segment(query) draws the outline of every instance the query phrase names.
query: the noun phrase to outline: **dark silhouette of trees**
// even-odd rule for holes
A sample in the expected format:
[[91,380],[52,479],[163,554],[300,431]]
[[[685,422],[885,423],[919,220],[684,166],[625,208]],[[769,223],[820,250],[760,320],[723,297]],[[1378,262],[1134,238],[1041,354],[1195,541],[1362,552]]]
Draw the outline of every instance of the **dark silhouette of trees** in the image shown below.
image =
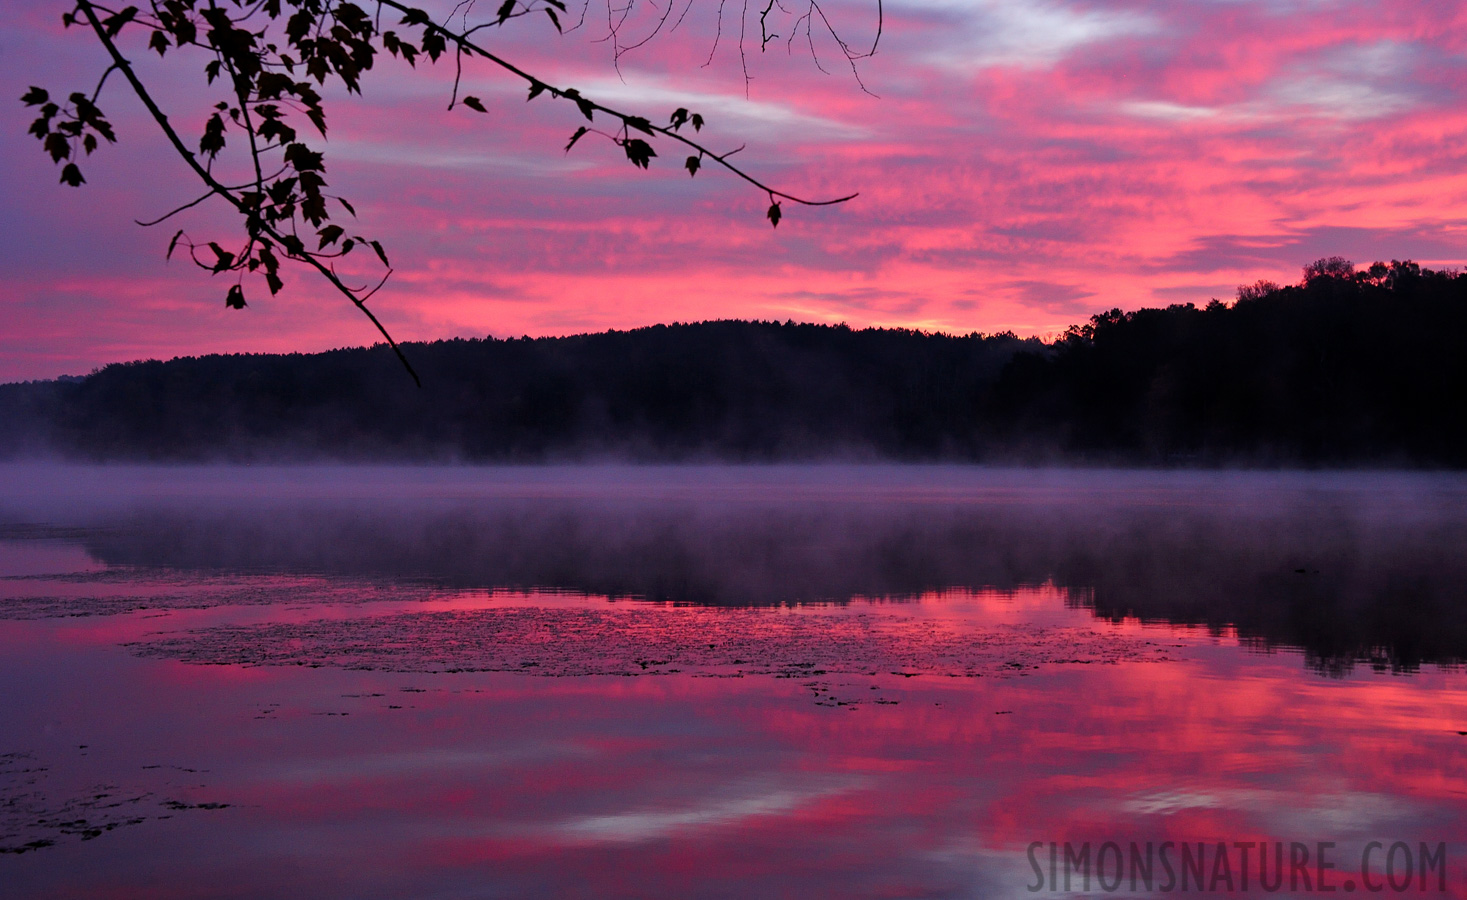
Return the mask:
[[978,453],[983,393],[1015,351],[1043,346],[1011,335],[954,337],[910,331],[727,321],[558,338],[453,340],[410,346],[426,379],[420,391],[381,362],[386,346],[315,354],[215,356],[109,365],[76,384],[35,383],[0,387],[0,411],[29,409],[30,430],[18,427],[2,438],[14,453],[44,443],[83,458],[190,459],[250,459],[289,458],[533,460],[609,455],[649,459],[768,459],[830,456],[917,458]]
[[[98,103],[110,76],[118,73],[143,104],[176,153],[197,178],[204,193],[145,225],[156,225],[216,197],[241,219],[235,239],[196,240],[180,228],[169,242],[167,256],[182,250],[201,268],[231,277],[224,304],[244,308],[246,275],[257,275],[272,294],[282,289],[281,262],[290,260],[312,269],[367,316],[416,381],[417,373],[366,303],[392,272],[384,245],[336,222],[342,212],[355,217],[351,202],[328,191],[324,153],[310,144],[307,130],[324,139],[328,122],[321,92],[336,84],[360,95],[363,79],[383,53],[410,65],[452,60],[456,75],[447,108],[459,105],[475,114],[488,112],[482,100],[459,92],[465,65],[489,65],[522,82],[531,101],[542,95],[571,104],[586,121],[570,137],[566,152],[590,134],[611,142],[638,168],[649,168],[658,140],[686,151],[683,167],[692,176],[708,165],[722,168],[768,195],[767,219],[777,227],[784,202],[822,206],[846,201],[855,195],[814,201],[785,193],[755,178],[728,158],[740,148],[719,153],[699,141],[704,116],[684,108],[673,110],[666,121],[612,108],[565,85],[554,85],[509,61],[486,44],[485,35],[517,18],[544,15],[558,32],[568,8],[563,0],[503,0],[488,17],[477,13],[474,0],[463,0],[438,21],[425,10],[394,0],[159,0],[115,9],[95,0],[76,0],[62,22],[91,31],[110,59],[91,93],[73,92],[64,99],[34,85],[21,99],[40,113],[29,130],[61,169],[60,181],[77,188],[86,182],[78,162],[117,136]],[[177,128],[121,48],[129,36],[146,37],[146,48],[166,59],[201,62],[199,94],[218,97],[195,145]],[[855,48],[837,33],[817,0],[803,0],[790,7],[772,3],[758,15],[762,48],[777,37],[771,17],[788,19],[783,29],[790,43],[802,32],[815,54],[814,29],[828,33],[860,82],[855,62],[873,54],[880,36],[881,8],[878,0],[876,37],[868,51]],[[608,35],[616,61],[661,31],[672,9],[670,2],[650,34],[628,41],[621,35],[637,8],[637,0],[607,6]],[[351,286],[337,273],[335,263],[356,248],[373,253],[386,272],[375,285]],[[743,59],[743,26],[737,46]],[[721,35],[724,6],[718,8]]]
[[1302,284],[1284,287],[1262,282],[1240,289],[1236,305],[1181,306],[1099,314],[1041,353],[1014,359],[996,390],[997,421],[1007,438],[1051,445],[1068,458],[1158,463],[1339,464],[1357,462],[1467,464],[1467,367],[1467,275],[1426,270],[1410,262],[1377,263],[1359,273],[1346,261],[1334,256],[1306,266]]
[[380,363],[387,346],[315,354],[213,356],[110,365],[75,383],[46,382],[0,386],[0,414],[11,426],[0,438],[0,450],[11,456],[47,449],[88,459],[384,459],[543,460],[612,456],[651,460],[863,458],[1164,465],[1467,465],[1467,276],[1396,262],[1360,270],[1328,261],[1310,266],[1301,284],[1241,287],[1237,302],[1102,312],[1050,344],[1009,334],[953,336],[915,331],[727,321],[558,338],[444,341],[411,347],[430,381],[421,393]]

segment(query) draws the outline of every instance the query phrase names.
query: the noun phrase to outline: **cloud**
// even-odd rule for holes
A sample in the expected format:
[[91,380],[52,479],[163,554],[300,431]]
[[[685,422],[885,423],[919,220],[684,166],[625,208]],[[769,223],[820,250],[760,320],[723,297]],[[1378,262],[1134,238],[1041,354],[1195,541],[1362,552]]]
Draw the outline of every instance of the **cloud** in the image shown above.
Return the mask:
[[[834,208],[785,203],[777,230],[764,217],[769,195],[710,164],[691,179],[681,167],[684,149],[662,141],[647,172],[603,137],[590,136],[567,156],[564,141],[583,120],[572,105],[543,97],[527,104],[522,83],[476,60],[464,81],[490,111],[445,110],[454,70],[379,61],[359,98],[329,94],[330,140],[310,139],[326,153],[328,187],[356,205],[350,230],[384,242],[397,271],[372,304],[401,338],[568,331],[739,316],[1051,335],[1101,309],[1221,296],[1260,278],[1293,282],[1304,263],[1324,255],[1455,265],[1467,258],[1467,90],[1461,79],[1463,18],[1400,0],[1356,0],[1348,4],[1222,0],[1009,3],[996,0],[899,0],[887,6],[883,45],[860,69],[876,100],[839,69],[823,75],[798,48],[747,54],[753,77],[747,96],[735,45],[725,42],[705,69],[717,21],[692,12],[685,27],[622,59],[620,78],[592,33],[559,37],[526,19],[494,37],[505,56],[610,103],[662,120],[678,105],[703,112],[710,124],[697,137],[719,152],[747,144],[732,160],[779,191],[816,198],[860,195]],[[287,272],[288,293],[274,298],[248,278],[249,310],[225,317],[220,280],[162,255],[172,224],[147,231],[131,224],[195,197],[187,172],[116,78],[101,99],[121,138],[83,161],[88,184],[77,191],[57,185],[57,170],[26,131],[34,111],[0,102],[0,176],[8,202],[0,211],[2,378],[43,377],[123,359],[225,350],[316,349],[375,339],[371,326],[303,271]],[[0,85],[89,90],[106,63],[81,32],[63,32],[35,0],[0,24]],[[189,141],[202,120],[191,68],[138,55]],[[175,220],[199,240],[230,238],[237,226],[224,206],[207,204]],[[869,27],[871,7],[855,0],[830,8],[842,26]],[[373,282],[382,272],[353,253],[351,277]]]
[[953,25],[942,46],[922,55],[927,60],[944,66],[966,70],[995,66],[1047,66],[1079,48],[1117,38],[1155,33],[1161,27],[1156,19],[1138,11],[1087,8],[1081,5],[1053,2],[1013,3],[1000,0],[897,0],[893,11],[899,16],[906,11],[940,17]]

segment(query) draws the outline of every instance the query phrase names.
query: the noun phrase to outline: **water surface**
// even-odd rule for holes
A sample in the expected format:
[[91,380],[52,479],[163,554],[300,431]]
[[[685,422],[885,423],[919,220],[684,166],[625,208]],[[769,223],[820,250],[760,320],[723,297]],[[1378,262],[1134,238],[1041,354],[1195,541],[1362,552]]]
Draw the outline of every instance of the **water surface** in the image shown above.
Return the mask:
[[0,894],[21,897],[414,897],[633,896],[1024,897],[1047,870],[1049,843],[1335,843],[1331,887],[1355,880],[1368,842],[1447,845],[1445,893],[1430,874],[1427,894],[1465,897],[1467,659],[1467,479],[1448,475],[1007,471],[938,467],[593,468],[164,468],[10,466],[0,472],[0,658]]

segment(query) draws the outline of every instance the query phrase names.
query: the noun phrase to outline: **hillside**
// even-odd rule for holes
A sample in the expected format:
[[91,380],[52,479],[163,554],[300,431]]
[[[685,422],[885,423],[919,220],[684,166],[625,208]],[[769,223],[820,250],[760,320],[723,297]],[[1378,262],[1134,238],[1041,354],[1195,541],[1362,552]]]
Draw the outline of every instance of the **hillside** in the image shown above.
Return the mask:
[[651,460],[897,459],[1130,464],[1371,465],[1467,466],[1467,277],[1396,262],[1357,272],[1342,261],[1322,260],[1295,286],[1260,284],[1240,289],[1237,303],[1104,312],[1050,344],[1009,334],[954,336],[895,329],[731,321],[670,325],[561,338],[454,340],[404,345],[425,384],[416,389],[385,347],[283,355],[224,355],[114,364],[79,380],[0,385],[0,455],[117,460],[295,460],[532,461],[615,457]]

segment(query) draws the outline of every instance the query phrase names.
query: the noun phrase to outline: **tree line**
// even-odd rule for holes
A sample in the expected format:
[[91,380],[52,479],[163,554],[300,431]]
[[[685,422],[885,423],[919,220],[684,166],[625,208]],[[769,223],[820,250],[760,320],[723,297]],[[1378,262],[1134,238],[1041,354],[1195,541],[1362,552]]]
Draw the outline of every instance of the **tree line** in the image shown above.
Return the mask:
[[1296,286],[1261,282],[1238,289],[1237,301],[1100,313],[1055,340],[775,322],[717,321],[552,338],[462,339],[402,345],[424,379],[422,390],[403,377],[387,345],[311,354],[217,355],[109,365],[79,379],[0,385],[0,455],[54,455],[91,460],[327,460],[527,462],[613,458],[653,461],[867,459],[1167,465],[1467,465],[1467,275],[1398,262],[1361,269],[1332,257],[1312,264]]

